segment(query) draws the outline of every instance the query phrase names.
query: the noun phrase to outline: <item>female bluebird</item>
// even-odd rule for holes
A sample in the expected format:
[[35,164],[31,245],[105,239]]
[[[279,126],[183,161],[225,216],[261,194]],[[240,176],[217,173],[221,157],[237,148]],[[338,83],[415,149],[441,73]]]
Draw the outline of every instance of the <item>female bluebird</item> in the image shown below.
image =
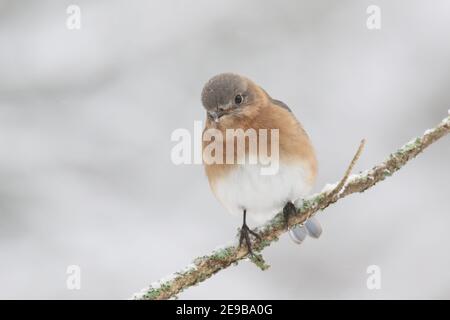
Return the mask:
[[[260,133],[263,128],[267,131],[278,129],[278,141],[268,141],[268,143],[278,143],[278,169],[275,174],[265,175],[261,174],[261,163],[231,163],[224,161],[213,163],[204,163],[206,172],[211,189],[220,202],[233,214],[243,215],[243,223],[240,236],[240,246],[245,240],[249,253],[252,253],[250,235],[254,236],[259,239],[259,235],[247,226],[247,216],[258,224],[262,224],[273,217],[283,209],[286,219],[295,211],[294,201],[301,199],[309,193],[315,181],[317,172],[317,162],[314,150],[309,138],[302,126],[286,104],[278,100],[273,99],[260,87],[248,78],[233,73],[224,73],[213,77],[207,82],[202,91],[202,103],[207,113],[207,117],[204,135],[209,130],[222,132],[223,154],[223,160],[230,156],[227,152],[237,152],[236,148],[228,149],[225,145],[228,141],[235,145],[234,136],[226,135],[228,129],[246,131],[251,128]],[[291,238],[299,244],[305,238],[306,234],[316,238],[321,235],[321,227],[315,219],[309,219],[305,224],[305,228],[301,226],[290,230]],[[247,145],[244,152],[249,153],[251,149]],[[204,138],[203,151],[208,145]],[[231,159],[237,159],[237,154],[232,154]],[[260,139],[258,134],[255,139]]]

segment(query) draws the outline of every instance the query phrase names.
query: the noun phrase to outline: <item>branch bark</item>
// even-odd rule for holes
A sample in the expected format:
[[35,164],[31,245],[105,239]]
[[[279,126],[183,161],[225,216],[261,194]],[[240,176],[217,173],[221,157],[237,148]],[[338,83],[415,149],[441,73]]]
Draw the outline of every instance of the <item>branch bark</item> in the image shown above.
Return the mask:
[[[342,179],[333,187],[311,196],[304,200],[302,205],[297,210],[297,214],[292,216],[289,220],[289,227],[304,223],[310,217],[339,200],[353,193],[363,192],[390,176],[401,168],[410,160],[414,158],[430,145],[450,132],[450,116],[441,121],[442,122],[432,129],[426,130],[423,135],[412,140],[393,153],[389,155],[385,161],[357,175],[350,175],[351,171],[359,156],[364,145],[364,139]],[[247,257],[247,250],[234,245],[214,250],[211,254],[197,258],[186,268],[154,283],[133,296],[133,299],[152,300],[175,298],[178,293],[209,278],[218,272],[235,264]],[[262,240],[254,244],[253,249],[258,254],[250,259],[259,267],[264,270],[268,267],[260,254],[263,249],[279,239],[282,234],[287,231],[283,215],[280,213],[256,231],[260,234]]]

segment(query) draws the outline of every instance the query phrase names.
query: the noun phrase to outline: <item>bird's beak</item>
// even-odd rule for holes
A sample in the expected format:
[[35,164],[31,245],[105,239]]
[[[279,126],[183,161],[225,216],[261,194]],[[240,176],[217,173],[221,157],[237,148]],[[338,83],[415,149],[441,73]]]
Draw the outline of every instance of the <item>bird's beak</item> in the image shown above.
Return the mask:
[[208,111],[208,115],[214,122],[218,123],[221,117],[227,113],[225,111],[217,110],[210,110],[212,111]]

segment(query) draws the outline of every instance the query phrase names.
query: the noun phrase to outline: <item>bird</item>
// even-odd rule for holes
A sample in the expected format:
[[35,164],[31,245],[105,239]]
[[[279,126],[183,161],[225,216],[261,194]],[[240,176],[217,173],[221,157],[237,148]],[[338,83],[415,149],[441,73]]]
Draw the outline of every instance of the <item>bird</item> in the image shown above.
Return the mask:
[[[318,165],[315,150],[308,135],[289,107],[281,101],[274,99],[260,86],[247,77],[234,73],[221,73],[208,80],[201,91],[201,102],[207,114],[202,138],[203,162],[206,175],[213,194],[231,214],[242,215],[242,225],[240,229],[239,248],[245,243],[249,253],[253,255],[251,237],[261,240],[260,236],[248,226],[247,217],[258,226],[266,222],[282,211],[288,225],[289,217],[296,212],[295,203],[302,200],[311,191],[317,176]],[[235,136],[227,135],[228,130],[241,130],[245,132],[250,129],[257,131],[265,130],[278,132],[278,139],[268,139],[267,144],[278,143],[278,170],[273,174],[263,175],[261,169],[265,166],[261,162],[239,161],[253,156],[258,159],[261,155],[245,145],[245,156],[238,155],[236,148],[227,149],[226,143],[236,146]],[[289,233],[294,242],[301,243],[307,235],[317,239],[323,231],[316,218],[312,217],[303,224],[290,229]],[[205,161],[205,153],[213,140],[222,147],[217,149],[212,154],[221,161]],[[204,139],[209,132],[214,132],[214,139]],[[257,144],[261,142],[261,137],[256,135]],[[235,161],[225,161],[229,157]],[[220,150],[222,155],[214,154]]]

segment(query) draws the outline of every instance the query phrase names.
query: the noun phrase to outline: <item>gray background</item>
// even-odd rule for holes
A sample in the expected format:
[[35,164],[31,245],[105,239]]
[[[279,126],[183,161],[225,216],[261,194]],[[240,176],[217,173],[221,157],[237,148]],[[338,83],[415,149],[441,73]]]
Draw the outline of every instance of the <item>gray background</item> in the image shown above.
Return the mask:
[[[274,97],[287,102],[307,129],[317,149],[321,173],[315,190],[340,178],[362,137],[367,138],[367,146],[356,170],[368,169],[404,143],[438,123],[450,108],[450,1],[424,1],[194,1],[11,1],[0,1],[0,298],[127,298],[151,282],[185,266],[193,258],[231,240],[241,220],[228,215],[211,194],[201,166],[175,166],[170,162],[171,132],[178,128],[192,129],[194,120],[204,120],[199,94],[207,78],[224,71],[239,72],[257,81]],[[263,273],[248,261],[228,269],[204,283],[181,294],[179,298],[309,298],[450,298],[449,170],[450,140],[446,137],[397,174],[366,193],[347,197],[319,216],[324,228],[323,238],[296,246],[286,237],[264,252],[271,268]],[[66,27],[66,7],[73,2],[82,8],[82,30],[70,32]],[[372,3],[382,7],[382,30],[372,32],[366,28],[366,7]],[[73,263],[82,267],[82,290],[69,292],[66,287],[66,268]],[[382,269],[382,290],[371,291],[366,288],[366,268],[375,263]]]

